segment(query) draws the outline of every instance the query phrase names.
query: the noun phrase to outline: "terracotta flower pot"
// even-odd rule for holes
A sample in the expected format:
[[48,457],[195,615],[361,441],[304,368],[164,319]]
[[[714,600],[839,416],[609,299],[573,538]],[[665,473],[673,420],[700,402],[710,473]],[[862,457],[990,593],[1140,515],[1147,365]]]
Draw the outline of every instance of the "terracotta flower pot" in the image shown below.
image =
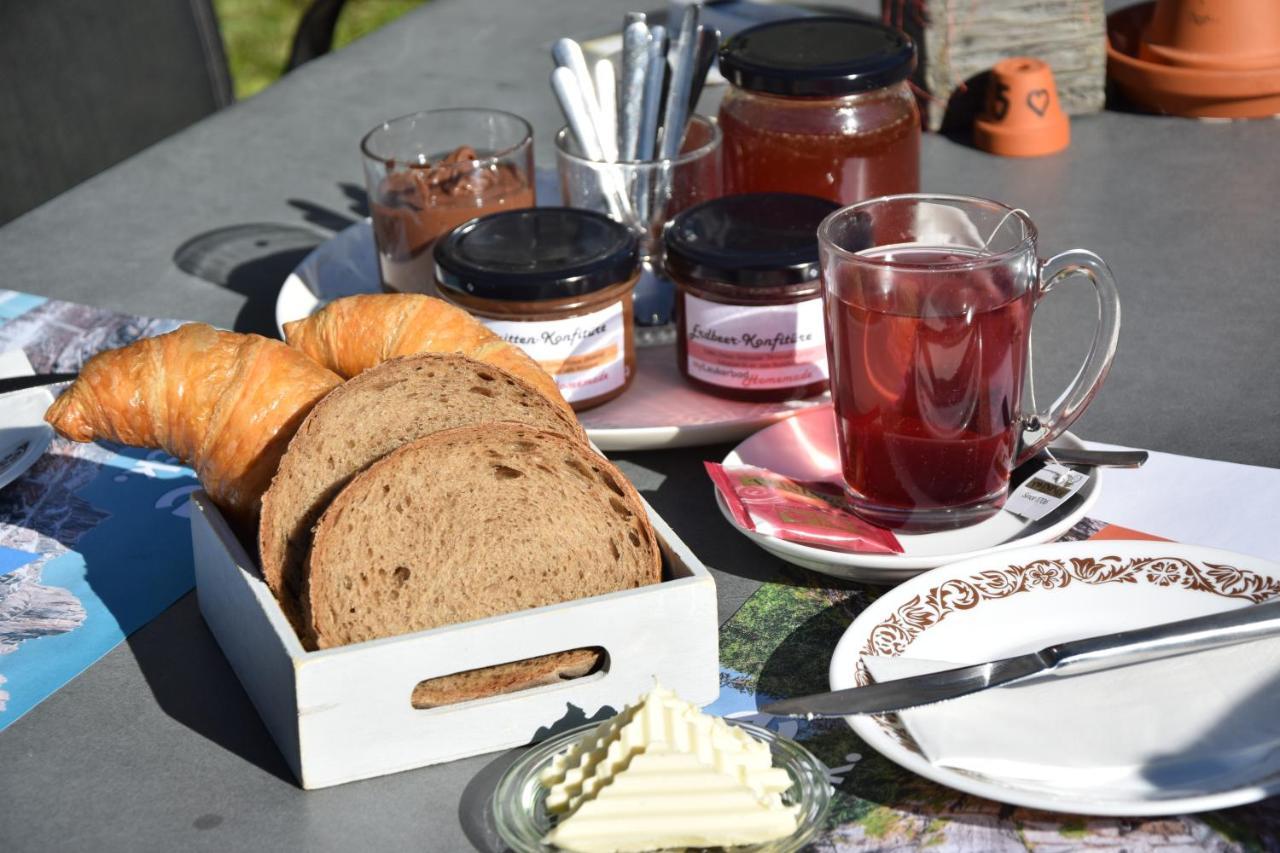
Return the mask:
[[1068,119],[1061,106],[1051,68],[1041,60],[1029,57],[1015,57],[998,62],[992,69],[990,86],[984,112],[974,123],[974,141],[979,147],[994,154],[1025,157],[1046,155],[1067,148],[1070,140]]
[[1220,69],[1242,69],[1280,66],[1280,3],[1275,0],[1156,0],[1150,21],[1144,31],[1139,49],[1139,58],[1189,68]]
[[[1280,114],[1280,61],[1247,67],[1228,67],[1222,62],[1212,68],[1176,64],[1154,55],[1153,46],[1146,42],[1152,32],[1157,2],[1148,2],[1126,7],[1108,16],[1108,75],[1125,95],[1136,103],[1153,112],[1192,117],[1250,118]],[[1158,38],[1164,23],[1154,26]],[[1279,7],[1280,0],[1265,0]]]

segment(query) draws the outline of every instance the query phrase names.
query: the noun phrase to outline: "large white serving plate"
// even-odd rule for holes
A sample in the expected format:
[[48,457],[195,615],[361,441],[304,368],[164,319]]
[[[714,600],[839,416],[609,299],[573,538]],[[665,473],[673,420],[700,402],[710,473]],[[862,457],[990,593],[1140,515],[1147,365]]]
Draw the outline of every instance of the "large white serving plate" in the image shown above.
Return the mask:
[[[863,685],[872,680],[862,658],[872,655],[974,663],[1022,654],[1062,641],[1104,634],[1244,607],[1280,595],[1280,565],[1262,559],[1211,548],[1156,541],[1087,541],[1044,545],[972,559],[935,569],[884,593],[856,618],[836,646],[830,665],[830,685],[834,691]],[[849,724],[867,744],[906,769],[960,791],[1030,808],[1095,815],[1141,816],[1186,813],[1241,805],[1280,792],[1280,744],[1270,743],[1276,733],[1258,733],[1259,742],[1242,752],[1238,742],[1256,729],[1219,723],[1205,726],[1198,753],[1171,756],[1159,773],[1145,765],[1101,771],[1113,754],[1095,756],[1099,768],[1095,774],[1054,770],[1034,781],[941,766],[930,761],[894,715],[848,717]],[[1117,703],[1106,715],[1076,714],[1072,708],[1056,707],[1052,716],[1071,721],[1062,727],[1037,716],[1001,719],[1004,728],[1047,728],[1042,737],[1068,740],[1077,749],[1098,737],[1074,737],[1070,727],[1117,727],[1108,737],[1124,738],[1125,727],[1158,727],[1163,716],[1185,714],[1185,707],[1168,707],[1168,695],[1188,688],[1163,682],[1149,664],[1125,669],[1126,678],[1149,680],[1134,691],[1143,698],[1138,707]],[[1247,668],[1234,675],[1258,680],[1253,702],[1274,702],[1274,671],[1250,671],[1250,652],[1244,646],[1225,651],[1231,664]],[[932,707],[958,715],[963,698]],[[1214,739],[1231,736],[1237,749],[1219,749]],[[1086,752],[1077,759],[1088,769],[1095,757]]]
[[[928,569],[967,558],[1052,541],[1067,532],[1088,512],[1100,495],[1102,469],[1094,469],[1090,478],[1077,494],[1040,521],[1030,522],[1004,510],[977,524],[954,530],[920,534],[896,534],[904,552],[900,554],[874,554],[846,553],[794,543],[739,527],[718,490],[715,498],[722,514],[729,523],[763,549],[795,565],[837,577],[864,582],[897,584]],[[728,454],[721,463],[727,466],[748,465],[767,469],[796,480],[842,482],[836,438],[833,408],[826,406],[802,412],[753,435]],[[1080,448],[1084,444],[1068,432],[1055,441],[1058,446]]]
[[[636,359],[637,372],[631,388],[613,401],[582,413],[578,416],[592,441],[603,451],[641,450],[705,445],[738,440],[792,413],[821,404],[823,399],[765,404],[730,401],[701,393],[688,385],[678,371],[674,345],[637,348]],[[348,227],[312,251],[286,279],[276,301],[276,321],[282,338],[284,323],[309,316],[329,301],[345,296],[381,291],[371,224],[368,219]]]

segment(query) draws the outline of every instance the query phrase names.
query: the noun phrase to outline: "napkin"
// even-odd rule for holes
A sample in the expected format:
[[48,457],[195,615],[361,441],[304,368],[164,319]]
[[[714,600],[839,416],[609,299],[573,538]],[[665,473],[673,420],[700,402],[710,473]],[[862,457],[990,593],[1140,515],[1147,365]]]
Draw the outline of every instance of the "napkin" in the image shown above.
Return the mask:
[[34,371],[25,353],[21,350],[0,351],[0,378],[33,375]]
[[[1280,638],[1070,677],[1039,676],[1019,683],[900,712],[899,718],[931,763],[1003,779],[1055,787],[1088,788],[1104,785],[1132,790],[1135,794],[1190,795],[1256,781],[1263,767],[1280,762]],[[980,662],[866,656],[864,660],[875,681],[892,680]]]

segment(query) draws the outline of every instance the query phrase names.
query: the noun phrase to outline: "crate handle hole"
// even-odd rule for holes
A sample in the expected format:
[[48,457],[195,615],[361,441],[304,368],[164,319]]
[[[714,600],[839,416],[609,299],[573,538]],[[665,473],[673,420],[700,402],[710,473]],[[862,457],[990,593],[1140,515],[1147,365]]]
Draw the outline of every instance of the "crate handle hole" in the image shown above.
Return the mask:
[[602,678],[610,669],[610,655],[602,646],[584,647],[457,672],[420,681],[412,690],[410,702],[415,709],[425,710],[495,697],[511,697],[571,681]]

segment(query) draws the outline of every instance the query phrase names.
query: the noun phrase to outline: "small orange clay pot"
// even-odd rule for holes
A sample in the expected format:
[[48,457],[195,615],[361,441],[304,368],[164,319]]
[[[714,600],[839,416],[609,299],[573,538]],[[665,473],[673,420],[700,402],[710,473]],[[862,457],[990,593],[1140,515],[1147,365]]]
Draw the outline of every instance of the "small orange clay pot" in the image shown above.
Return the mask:
[[1051,68],[1041,60],[1028,57],[1014,57],[1000,62],[993,66],[985,111],[974,123],[974,143],[985,151],[1004,156],[1031,157],[1049,154],[1065,149],[1070,143],[1069,122],[1060,104]]
[[1138,54],[1141,59],[1190,68],[1217,69],[1242,69],[1280,66],[1280,3],[1275,0],[1156,0],[1149,22],[1143,33]]

